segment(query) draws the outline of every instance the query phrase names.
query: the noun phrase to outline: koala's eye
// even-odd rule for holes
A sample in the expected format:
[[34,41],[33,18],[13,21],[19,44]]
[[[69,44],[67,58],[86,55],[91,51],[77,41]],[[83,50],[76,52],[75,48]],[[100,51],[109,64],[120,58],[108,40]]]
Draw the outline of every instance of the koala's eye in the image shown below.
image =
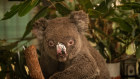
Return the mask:
[[68,45],[69,46],[74,44],[74,40],[69,40]]
[[49,41],[49,46],[52,46],[50,47],[54,46],[54,42],[53,41]]

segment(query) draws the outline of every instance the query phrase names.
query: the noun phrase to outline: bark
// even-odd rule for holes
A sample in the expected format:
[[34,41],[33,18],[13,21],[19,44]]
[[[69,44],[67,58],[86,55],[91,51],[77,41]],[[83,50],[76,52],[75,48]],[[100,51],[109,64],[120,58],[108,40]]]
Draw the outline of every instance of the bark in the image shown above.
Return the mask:
[[25,55],[26,63],[28,67],[30,76],[32,79],[45,79],[42,72],[38,59],[37,50],[36,52],[36,47],[33,45],[29,46],[27,49],[26,48],[24,53]]

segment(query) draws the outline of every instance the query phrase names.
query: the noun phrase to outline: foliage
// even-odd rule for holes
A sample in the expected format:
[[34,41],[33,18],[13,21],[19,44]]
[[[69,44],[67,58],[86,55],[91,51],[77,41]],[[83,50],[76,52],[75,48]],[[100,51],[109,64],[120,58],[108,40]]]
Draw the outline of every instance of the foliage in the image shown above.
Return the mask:
[[[39,7],[40,9],[37,14],[33,17],[31,21],[29,21],[26,27],[26,30],[24,34],[20,40],[18,40],[14,43],[6,45],[1,45],[0,50],[0,60],[5,60],[4,62],[0,61],[0,65],[2,69],[0,77],[3,78],[7,74],[5,73],[10,73],[12,78],[22,78],[28,78],[28,75],[26,71],[25,73],[25,66],[26,66],[23,60],[24,60],[23,53],[17,53],[11,50],[17,50],[14,48],[17,48],[17,44],[21,42],[26,39],[26,37],[31,31],[33,22],[42,17],[46,17],[48,19],[65,16],[69,14],[70,14],[71,11],[78,10],[84,10],[89,16],[90,21],[88,33],[87,37],[91,42],[96,43],[96,47],[107,60],[107,62],[116,62],[120,61],[122,55],[124,59],[124,54],[131,55],[136,54],[136,58],[140,58],[140,29],[140,2],[136,1],[131,1],[121,0],[119,3],[118,0],[26,0],[17,5],[13,5],[11,8],[9,12],[5,13],[4,18],[3,16],[2,20],[6,20],[9,19],[15,15],[18,14],[19,18],[25,15],[35,7]],[[13,71],[11,64],[12,64],[16,67]],[[30,40],[32,39],[27,39]]]
[[[93,28],[95,32],[90,32],[93,33],[93,36],[96,42],[98,47],[99,47],[100,53],[101,51],[103,55],[106,59],[107,57],[108,62],[116,62],[121,61],[122,57],[122,55],[125,59],[124,54],[131,55],[135,54],[137,46],[139,45],[139,32],[138,32],[140,29],[138,28],[140,23],[139,16],[138,4],[140,5],[139,3],[129,2],[121,3],[121,5],[116,5],[116,2],[113,2],[114,5],[109,7],[107,11],[102,12],[98,10],[99,11],[101,15],[94,20],[94,24],[90,27],[96,26]],[[138,53],[140,53],[139,51]],[[137,53],[136,55],[138,55]],[[109,1],[108,2],[109,4]],[[138,7],[135,7],[136,6]]]
[[25,40],[29,41],[33,39],[34,38],[27,38],[25,39],[11,43],[9,43],[5,40],[0,40],[0,68],[1,66],[0,75],[1,73],[0,77],[1,79],[5,79],[5,76],[9,77],[8,76],[12,79],[26,79],[30,78],[28,72],[27,74],[27,69],[25,60],[23,51],[19,51],[18,44],[19,43],[22,41],[27,41]]

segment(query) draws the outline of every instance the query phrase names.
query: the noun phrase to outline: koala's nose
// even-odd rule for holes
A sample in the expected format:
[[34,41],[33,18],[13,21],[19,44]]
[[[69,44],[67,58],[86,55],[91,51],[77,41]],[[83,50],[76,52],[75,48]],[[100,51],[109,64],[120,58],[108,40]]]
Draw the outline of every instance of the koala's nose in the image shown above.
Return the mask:
[[60,51],[63,53],[61,54],[65,54],[65,51],[64,50]]
[[64,44],[58,42],[57,46],[56,44],[57,55],[62,55],[66,54],[66,48]]

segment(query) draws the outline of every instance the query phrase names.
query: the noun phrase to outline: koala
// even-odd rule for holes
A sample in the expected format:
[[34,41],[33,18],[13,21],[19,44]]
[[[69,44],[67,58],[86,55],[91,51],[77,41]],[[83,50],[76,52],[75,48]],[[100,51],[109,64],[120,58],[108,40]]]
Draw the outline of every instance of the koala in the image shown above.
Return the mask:
[[40,65],[45,78],[46,79],[110,79],[109,73],[104,59],[97,50],[93,48],[85,37],[83,33],[88,29],[88,25],[89,21],[88,15],[83,11],[74,11],[68,16],[64,17],[60,17],[53,19],[48,20],[44,18],[42,18],[36,21],[33,25],[32,33],[36,36],[39,42],[40,50],[41,54],[40,59]]

